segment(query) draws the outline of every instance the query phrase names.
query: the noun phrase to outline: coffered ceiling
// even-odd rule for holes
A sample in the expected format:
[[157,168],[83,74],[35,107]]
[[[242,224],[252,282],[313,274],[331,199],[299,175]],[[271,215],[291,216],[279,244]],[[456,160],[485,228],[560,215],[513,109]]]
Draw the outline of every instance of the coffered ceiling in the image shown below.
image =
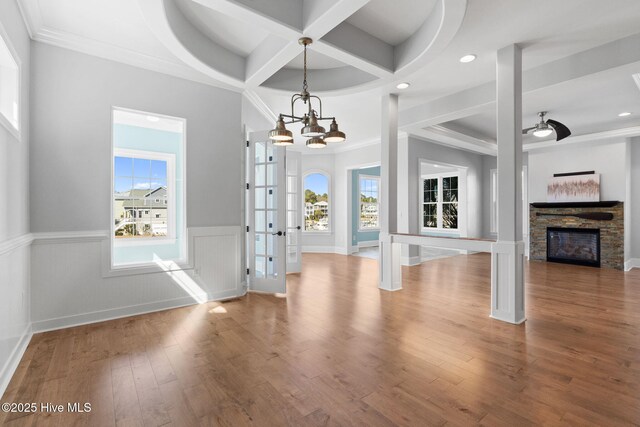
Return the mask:
[[[539,109],[551,112],[549,116],[567,124],[576,135],[640,126],[640,93],[629,76],[640,71],[640,36],[633,38],[640,30],[640,2],[636,0],[537,0],[266,0],[18,0],[32,36],[35,40],[249,94],[269,111],[286,111],[291,93],[301,87],[302,48],[296,40],[303,35],[315,38],[309,52],[309,90],[322,96],[327,109],[340,118],[351,142],[362,143],[379,137],[380,96],[389,92],[400,92],[400,122],[403,131],[475,151],[493,153],[495,143],[495,51],[514,42],[522,45],[525,74],[524,123],[530,125]],[[476,61],[463,65],[458,59],[469,52],[477,55]],[[407,90],[399,91],[394,86],[403,80],[412,84]],[[632,110],[634,115],[619,119],[617,112]]]

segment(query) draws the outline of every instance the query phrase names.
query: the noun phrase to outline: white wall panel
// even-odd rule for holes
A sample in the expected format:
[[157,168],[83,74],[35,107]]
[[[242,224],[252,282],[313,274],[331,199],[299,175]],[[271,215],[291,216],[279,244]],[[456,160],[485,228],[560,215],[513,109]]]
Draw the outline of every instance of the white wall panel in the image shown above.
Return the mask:
[[240,268],[240,227],[207,227],[195,229],[197,233],[190,232],[190,262],[194,269],[111,277],[104,277],[103,270],[108,244],[96,238],[83,238],[62,233],[56,238],[50,234],[40,240],[36,234],[31,253],[32,277],[32,318],[34,331],[43,331],[197,303],[207,300],[233,297],[242,295],[244,290]]

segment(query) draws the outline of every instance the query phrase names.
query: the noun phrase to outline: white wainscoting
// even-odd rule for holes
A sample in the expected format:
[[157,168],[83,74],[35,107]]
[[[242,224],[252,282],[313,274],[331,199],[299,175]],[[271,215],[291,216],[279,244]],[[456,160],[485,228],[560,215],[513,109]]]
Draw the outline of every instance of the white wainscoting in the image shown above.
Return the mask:
[[189,262],[186,268],[164,272],[141,273],[137,270],[130,275],[104,276],[103,269],[108,245],[103,231],[75,233],[59,233],[35,234],[31,252],[32,325],[35,332],[57,329],[194,304],[208,300],[216,300],[241,296],[246,292],[241,269],[241,230],[239,226],[223,227],[201,227],[188,229],[189,240],[188,244]]
[[0,396],[2,396],[22,357],[32,336],[30,318],[30,295],[29,278],[30,246],[32,239],[31,234],[26,234],[0,243],[0,380]]

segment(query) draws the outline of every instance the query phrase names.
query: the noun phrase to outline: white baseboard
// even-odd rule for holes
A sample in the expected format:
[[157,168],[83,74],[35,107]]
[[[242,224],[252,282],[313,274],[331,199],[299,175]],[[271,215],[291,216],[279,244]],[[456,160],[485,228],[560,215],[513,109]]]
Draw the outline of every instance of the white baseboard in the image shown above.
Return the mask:
[[640,268],[640,258],[631,258],[624,263],[624,271],[629,271],[634,268]]
[[[33,331],[37,333],[73,327],[144,314],[198,304],[193,298],[188,296],[178,298],[112,309],[92,312],[33,322]],[[234,298],[241,296],[235,290],[216,293],[215,295],[208,295],[208,302]]]
[[415,256],[411,257],[401,257],[401,264],[404,266],[413,266],[421,264],[422,261],[420,256]]
[[33,335],[31,324],[28,324],[9,358],[0,372],[0,396],[3,396],[24,354]]
[[339,253],[336,249],[340,249],[333,246],[302,246],[302,252],[305,253]]
[[379,240],[373,240],[371,241],[362,241],[358,242],[358,248],[377,247],[379,246]]

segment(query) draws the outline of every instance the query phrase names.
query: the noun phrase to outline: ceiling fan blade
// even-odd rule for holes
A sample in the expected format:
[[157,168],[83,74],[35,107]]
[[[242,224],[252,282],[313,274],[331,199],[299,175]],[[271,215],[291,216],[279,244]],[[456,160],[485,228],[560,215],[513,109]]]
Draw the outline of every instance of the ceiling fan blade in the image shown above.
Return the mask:
[[549,119],[545,122],[549,125],[555,130],[557,136],[556,141],[559,141],[571,135],[571,131],[563,124],[557,121],[550,119]]
[[536,126],[532,126],[534,127],[530,127],[522,130],[522,134],[524,135],[528,133],[532,130],[536,128]]

